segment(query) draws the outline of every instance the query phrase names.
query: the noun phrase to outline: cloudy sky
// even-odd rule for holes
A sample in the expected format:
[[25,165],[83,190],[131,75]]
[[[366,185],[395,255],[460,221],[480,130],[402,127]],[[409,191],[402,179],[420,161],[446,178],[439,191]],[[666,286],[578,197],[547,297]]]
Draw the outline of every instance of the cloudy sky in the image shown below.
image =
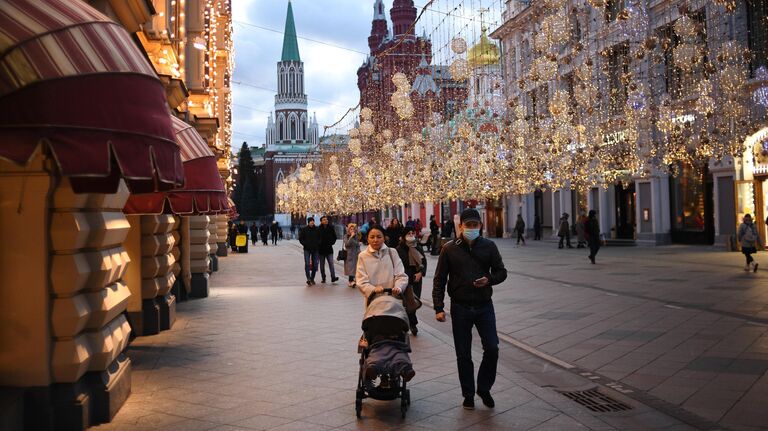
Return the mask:
[[[316,112],[321,126],[334,123],[347,109],[356,105],[359,99],[356,83],[356,71],[366,58],[368,37],[373,13],[373,0],[292,0],[301,58],[305,65],[305,85],[309,100],[309,113]],[[239,148],[243,140],[252,145],[263,145],[268,113],[273,110],[276,85],[276,63],[280,60],[288,0],[233,0],[236,62],[236,68],[233,81],[234,147]],[[393,0],[384,0],[388,11]],[[348,49],[340,49],[329,45],[338,45]],[[307,39],[326,43],[314,42]]]

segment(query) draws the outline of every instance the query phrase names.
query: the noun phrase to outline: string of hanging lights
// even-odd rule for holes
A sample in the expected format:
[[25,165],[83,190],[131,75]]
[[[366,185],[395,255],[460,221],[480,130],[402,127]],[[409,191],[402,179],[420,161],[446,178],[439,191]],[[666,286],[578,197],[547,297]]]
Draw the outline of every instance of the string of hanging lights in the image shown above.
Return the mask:
[[[756,54],[734,37],[707,43],[708,34],[727,34],[737,3],[731,0],[696,1],[697,11],[687,2],[669,13],[668,26],[653,30],[644,3],[597,0],[543,0],[530,3],[534,25],[520,47],[520,72],[506,79],[507,89],[499,68],[504,59],[486,35],[486,22],[464,19],[477,11],[486,15],[489,5],[498,15],[491,25],[501,27],[502,0],[482,1],[435,0],[429,3],[438,24],[432,29],[429,12],[422,11],[437,61],[445,63],[455,85],[470,87],[465,107],[448,115],[415,109],[414,83],[402,72],[390,77],[395,89],[387,101],[402,122],[376,129],[377,106],[362,107],[355,122],[337,131],[350,135],[347,147],[330,149],[319,164],[304,166],[277,187],[280,209],[290,212],[324,211],[345,214],[419,201],[495,199],[508,194],[525,194],[546,186],[553,189],[603,187],[629,177],[660,172],[674,174],[681,164],[698,165],[744,155],[744,140],[754,128],[754,107],[768,107],[768,73],[763,66],[750,75],[750,63]],[[653,86],[661,77],[667,84],[662,92]],[[617,31],[607,32],[602,21],[610,22]],[[463,19],[447,19],[454,13]]]

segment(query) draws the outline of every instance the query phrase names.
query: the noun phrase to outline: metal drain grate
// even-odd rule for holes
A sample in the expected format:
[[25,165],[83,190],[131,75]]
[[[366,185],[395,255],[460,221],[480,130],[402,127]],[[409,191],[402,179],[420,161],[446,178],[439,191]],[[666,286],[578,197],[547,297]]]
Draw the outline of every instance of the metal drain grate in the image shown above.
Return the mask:
[[625,411],[631,410],[632,407],[620,401],[614,399],[602,393],[600,393],[598,389],[589,389],[591,390],[582,391],[560,392],[561,394],[582,405],[594,412],[605,413]]

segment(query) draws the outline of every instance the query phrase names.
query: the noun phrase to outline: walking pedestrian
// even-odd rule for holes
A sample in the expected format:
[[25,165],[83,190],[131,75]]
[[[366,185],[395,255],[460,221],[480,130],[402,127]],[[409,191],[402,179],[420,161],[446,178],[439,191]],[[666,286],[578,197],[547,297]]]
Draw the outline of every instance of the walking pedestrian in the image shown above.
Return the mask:
[[228,235],[229,237],[229,244],[231,251],[236,253],[237,251],[236,241],[237,233],[237,229],[233,222],[232,224],[229,225]]
[[325,264],[328,263],[332,283],[335,283],[338,279],[335,274],[333,250],[333,244],[335,244],[337,237],[334,227],[330,224],[327,216],[323,216],[321,219],[321,224],[319,228],[321,240],[319,248],[320,260],[320,265],[321,279],[322,283],[326,283],[326,277]]
[[590,251],[589,259],[593,265],[595,262],[595,258],[602,244],[600,233],[599,221],[597,219],[595,210],[590,210],[589,215],[586,222],[585,231],[587,241]]
[[430,227],[430,241],[428,249],[432,255],[437,255],[439,250],[440,232],[440,227],[436,221],[435,214],[430,217],[429,229]]
[[283,230],[281,226],[279,224],[278,226],[278,239],[282,241],[284,237],[283,236]]
[[405,225],[405,228],[408,228],[413,229],[415,226],[415,221],[409,216],[407,221]]
[[464,399],[463,404],[464,409],[474,409],[475,382],[472,355],[472,331],[475,326],[480,336],[483,348],[483,355],[477,377],[477,394],[488,408],[493,408],[495,404],[490,392],[496,377],[499,350],[494,307],[492,301],[493,286],[500,284],[506,279],[507,275],[501,256],[495,243],[479,236],[483,225],[479,212],[472,208],[462,211],[460,218],[461,235],[456,239],[444,245],[441,251],[434,277],[432,295],[437,322],[446,322],[444,303],[446,287],[451,300],[451,310],[452,326],[459,378]]
[[[375,293],[381,294],[386,289],[391,289],[393,295],[402,297],[408,287],[408,277],[396,251],[386,246],[385,241],[384,230],[379,225],[372,225],[368,231],[367,248],[359,254],[356,272],[356,282],[358,288],[365,298],[364,304],[368,303],[368,298]],[[415,372],[410,364],[406,364],[401,373],[403,378],[407,383],[415,376]],[[360,347],[368,346],[368,341],[361,337]]]
[[355,279],[355,275],[358,259],[360,252],[361,236],[357,229],[357,225],[354,223],[348,223],[346,232],[343,237],[343,246],[346,253],[346,258],[344,262],[344,273],[348,278],[348,284],[350,288],[354,288],[356,286]]
[[573,248],[570,239],[570,235],[569,214],[567,213],[563,213],[560,219],[560,223],[558,233],[559,239],[559,243],[558,248],[560,249],[564,248],[564,240],[568,248]]
[[258,236],[258,228],[255,221],[252,223],[249,228],[252,244],[253,245],[255,246]]
[[272,245],[277,245],[278,235],[278,225],[277,221],[273,221],[271,226],[270,227],[270,234],[272,242]]
[[738,229],[738,241],[740,242],[742,252],[745,256],[746,262],[744,270],[757,272],[758,264],[751,255],[757,253],[757,247],[760,241],[759,234],[750,214],[745,214],[743,220]]
[[269,226],[265,223],[261,225],[260,229],[260,233],[262,244],[266,246],[268,245],[268,237],[270,230]]
[[297,227],[295,224],[291,224],[290,233],[291,231],[291,239],[297,238],[296,237],[296,233]]
[[399,243],[404,231],[403,227],[397,218],[392,218],[388,227],[385,232],[385,237],[386,245],[390,248],[396,248]]
[[534,240],[541,240],[542,238],[542,226],[540,217],[537,215],[535,215],[534,220]]
[[311,217],[307,219],[307,225],[299,230],[299,239],[304,251],[304,265],[307,285],[311,286],[315,284],[315,278],[319,262],[319,250],[321,239],[319,228],[316,227],[314,218]]
[[577,237],[577,248],[585,248],[586,244],[586,228],[588,219],[586,215],[582,212],[581,212],[574,223],[575,228]]
[[525,236],[524,238],[525,230],[525,223],[523,219],[521,214],[518,214],[516,224],[514,230],[517,235],[517,244],[518,246],[522,240],[523,245],[525,245]]
[[[396,249],[405,271],[408,276],[408,287],[413,289],[413,293],[416,298],[421,298],[423,277],[426,275],[426,267],[427,261],[424,253],[416,238],[416,232],[415,228],[410,229],[406,228],[400,243]],[[409,324],[412,335],[417,335],[418,331],[417,327],[418,321],[415,311],[408,313]]]

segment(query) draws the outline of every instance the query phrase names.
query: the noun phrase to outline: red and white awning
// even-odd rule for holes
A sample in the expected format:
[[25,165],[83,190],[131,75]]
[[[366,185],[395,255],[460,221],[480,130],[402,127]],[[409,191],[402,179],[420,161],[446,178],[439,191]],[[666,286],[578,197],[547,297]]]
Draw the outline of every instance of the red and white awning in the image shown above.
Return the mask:
[[151,214],[170,213],[182,215],[203,215],[228,213],[230,209],[224,185],[217,167],[217,159],[208,146],[206,142],[192,126],[178,118],[172,117],[172,123],[180,150],[184,168],[186,181],[183,188],[162,193],[138,194],[132,194],[123,211],[128,214]]
[[115,192],[120,178],[124,178],[132,192],[148,192],[175,188],[184,183],[182,162],[174,136],[164,90],[152,67],[123,28],[80,0],[0,0],[0,157],[25,165],[41,146],[46,146],[57,163],[61,174],[69,177],[77,192]]

